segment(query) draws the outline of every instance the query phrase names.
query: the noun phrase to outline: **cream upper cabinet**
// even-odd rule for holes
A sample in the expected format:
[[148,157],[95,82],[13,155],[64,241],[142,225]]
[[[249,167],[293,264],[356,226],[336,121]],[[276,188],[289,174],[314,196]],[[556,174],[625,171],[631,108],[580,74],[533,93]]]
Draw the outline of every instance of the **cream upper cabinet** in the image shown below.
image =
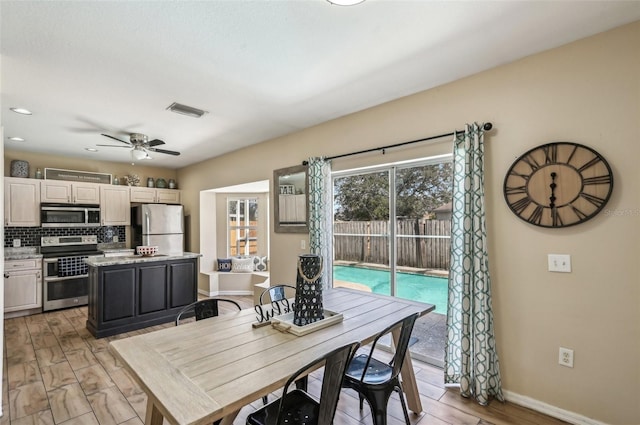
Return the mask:
[[100,204],[100,188],[102,185],[95,183],[85,183],[62,181],[52,180],[42,181],[41,190],[41,202],[65,203],[80,204]]
[[4,286],[4,313],[42,307],[42,263],[40,259],[28,259],[26,260],[11,260],[5,261]]
[[130,196],[130,188],[127,186],[101,185],[100,190],[100,195],[101,225],[131,225]]
[[130,202],[141,203],[157,203],[176,204],[180,204],[181,200],[181,191],[174,189],[164,189],[141,187],[131,187],[130,198]]
[[36,227],[40,226],[40,197],[41,193],[40,188],[41,181],[36,179],[6,177],[4,180],[5,225],[19,227]]

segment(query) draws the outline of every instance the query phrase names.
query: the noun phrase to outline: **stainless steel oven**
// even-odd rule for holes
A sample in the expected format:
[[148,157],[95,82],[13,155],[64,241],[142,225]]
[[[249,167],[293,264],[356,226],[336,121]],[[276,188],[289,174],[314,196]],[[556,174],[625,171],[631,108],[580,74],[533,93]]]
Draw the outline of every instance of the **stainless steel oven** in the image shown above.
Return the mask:
[[77,236],[41,237],[41,252],[43,256],[43,311],[47,311],[76,306],[86,305],[88,300],[88,269],[84,259],[89,256],[102,255],[102,252],[97,250],[97,235]]

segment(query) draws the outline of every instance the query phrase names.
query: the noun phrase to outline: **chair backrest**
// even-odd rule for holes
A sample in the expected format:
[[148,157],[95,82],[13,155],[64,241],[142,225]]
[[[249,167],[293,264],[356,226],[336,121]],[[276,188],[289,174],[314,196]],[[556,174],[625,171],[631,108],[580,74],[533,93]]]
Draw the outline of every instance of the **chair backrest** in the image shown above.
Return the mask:
[[389,326],[377,335],[372,345],[369,357],[365,365],[361,379],[364,380],[369,364],[370,360],[373,355],[378,340],[398,327],[401,327],[400,331],[400,335],[398,339],[393,357],[389,364],[392,368],[392,379],[397,377],[400,373],[406,352],[407,352],[411,335],[415,322],[420,315],[419,313],[414,313],[400,320]]
[[178,314],[176,318],[176,326],[179,325],[182,316],[187,313],[193,311],[195,314],[195,319],[196,321],[209,318],[214,317],[219,315],[219,303],[227,303],[231,306],[235,306],[239,310],[241,310],[240,305],[235,301],[229,299],[219,298],[210,298],[199,300],[184,307]]
[[324,372],[319,403],[318,425],[332,425],[336,410],[342,383],[346,369],[356,351],[360,347],[360,342],[353,342],[336,349],[316,359],[297,371],[289,378],[284,387],[283,392],[283,396],[281,399],[276,424],[280,424],[280,412],[289,387],[303,374],[320,365],[324,362]]
[[276,285],[268,288],[263,291],[260,296],[260,305],[265,305],[269,300],[274,311],[274,315],[277,315],[287,313],[291,311],[291,306],[288,301],[287,294],[287,289],[295,293],[296,287],[289,285],[282,284],[280,285]]

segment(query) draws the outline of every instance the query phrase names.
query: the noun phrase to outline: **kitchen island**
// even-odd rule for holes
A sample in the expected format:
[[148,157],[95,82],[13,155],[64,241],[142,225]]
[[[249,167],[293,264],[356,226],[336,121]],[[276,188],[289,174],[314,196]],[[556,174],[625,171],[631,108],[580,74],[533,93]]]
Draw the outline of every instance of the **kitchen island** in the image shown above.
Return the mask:
[[202,254],[186,252],[180,255],[172,255],[109,257],[90,257],[85,260],[89,269],[88,312],[87,328],[95,338],[99,338],[131,331],[173,321],[182,307],[194,302],[197,298],[198,259]]

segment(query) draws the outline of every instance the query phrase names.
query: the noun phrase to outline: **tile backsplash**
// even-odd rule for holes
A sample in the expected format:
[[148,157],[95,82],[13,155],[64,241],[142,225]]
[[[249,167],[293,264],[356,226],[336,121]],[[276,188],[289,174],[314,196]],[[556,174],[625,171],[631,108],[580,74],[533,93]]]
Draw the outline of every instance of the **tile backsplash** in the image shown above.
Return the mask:
[[4,227],[4,248],[13,247],[13,243],[14,239],[20,239],[20,245],[23,247],[36,246],[40,246],[41,241],[41,237],[52,236],[74,236],[97,235],[98,239],[98,243],[108,243],[113,242],[113,237],[117,236],[119,242],[124,242],[126,237],[125,226],[102,226],[104,227],[84,228],[52,228],[30,227]]

